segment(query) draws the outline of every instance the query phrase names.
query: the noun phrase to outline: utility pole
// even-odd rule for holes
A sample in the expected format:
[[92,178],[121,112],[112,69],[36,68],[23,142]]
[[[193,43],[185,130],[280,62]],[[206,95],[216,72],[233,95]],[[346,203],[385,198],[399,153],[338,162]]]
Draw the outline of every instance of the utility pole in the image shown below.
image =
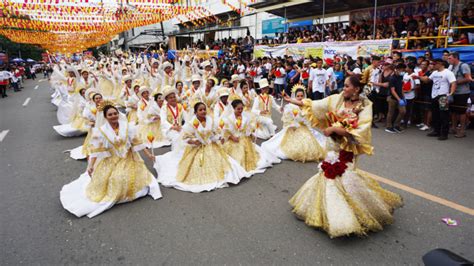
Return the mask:
[[374,7],[373,25],[373,40],[375,40],[376,36],[376,28],[377,12],[377,0],[375,0]]

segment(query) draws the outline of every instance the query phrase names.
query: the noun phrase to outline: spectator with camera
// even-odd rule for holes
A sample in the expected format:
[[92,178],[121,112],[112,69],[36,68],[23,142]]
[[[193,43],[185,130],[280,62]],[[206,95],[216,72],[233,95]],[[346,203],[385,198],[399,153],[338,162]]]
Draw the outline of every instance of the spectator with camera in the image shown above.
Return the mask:
[[449,122],[449,98],[456,92],[456,80],[455,75],[451,71],[447,69],[447,62],[442,59],[435,59],[434,72],[428,77],[419,77],[422,82],[429,82],[429,79],[433,81],[432,93],[431,97],[432,101],[432,121],[433,131],[428,134],[429,137],[438,137],[438,140],[448,140]]

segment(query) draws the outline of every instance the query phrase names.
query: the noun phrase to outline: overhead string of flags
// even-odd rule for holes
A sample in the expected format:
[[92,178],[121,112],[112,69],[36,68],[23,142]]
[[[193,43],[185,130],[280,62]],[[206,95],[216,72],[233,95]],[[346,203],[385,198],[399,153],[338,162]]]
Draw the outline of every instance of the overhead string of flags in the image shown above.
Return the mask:
[[[123,1],[113,0],[108,1],[92,0],[15,0],[11,1],[1,0],[0,5],[0,34],[15,42],[34,44],[42,47],[51,52],[71,53],[83,51],[88,48],[103,45],[113,39],[117,34],[134,28],[158,23],[176,18],[179,22],[184,24],[187,28],[204,26],[209,23],[218,24],[222,22],[205,6],[208,1],[195,1],[187,2],[183,0],[127,0]],[[244,9],[249,10],[248,5],[240,0],[234,0],[233,4],[228,0],[223,0],[222,3],[240,15],[244,14]]]

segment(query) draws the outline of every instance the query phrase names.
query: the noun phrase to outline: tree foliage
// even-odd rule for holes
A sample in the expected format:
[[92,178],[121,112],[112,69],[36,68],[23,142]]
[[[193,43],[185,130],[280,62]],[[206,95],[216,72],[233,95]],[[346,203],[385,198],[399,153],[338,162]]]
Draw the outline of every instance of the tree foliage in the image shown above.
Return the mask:
[[42,56],[41,55],[44,51],[45,50],[41,48],[34,45],[16,43],[11,41],[7,38],[3,36],[0,35],[0,51],[3,51],[7,53],[10,59],[16,58],[20,56],[20,51],[21,53],[21,57],[26,60],[26,59],[30,58],[38,61],[42,60]]

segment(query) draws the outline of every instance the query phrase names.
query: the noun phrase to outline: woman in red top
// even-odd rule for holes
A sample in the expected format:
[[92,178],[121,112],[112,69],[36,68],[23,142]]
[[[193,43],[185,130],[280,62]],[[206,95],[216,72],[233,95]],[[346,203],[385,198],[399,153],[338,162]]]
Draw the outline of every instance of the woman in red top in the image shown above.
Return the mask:
[[465,45],[469,44],[469,41],[465,33],[462,33],[460,36],[459,40],[455,42],[453,42],[453,44],[458,45]]

